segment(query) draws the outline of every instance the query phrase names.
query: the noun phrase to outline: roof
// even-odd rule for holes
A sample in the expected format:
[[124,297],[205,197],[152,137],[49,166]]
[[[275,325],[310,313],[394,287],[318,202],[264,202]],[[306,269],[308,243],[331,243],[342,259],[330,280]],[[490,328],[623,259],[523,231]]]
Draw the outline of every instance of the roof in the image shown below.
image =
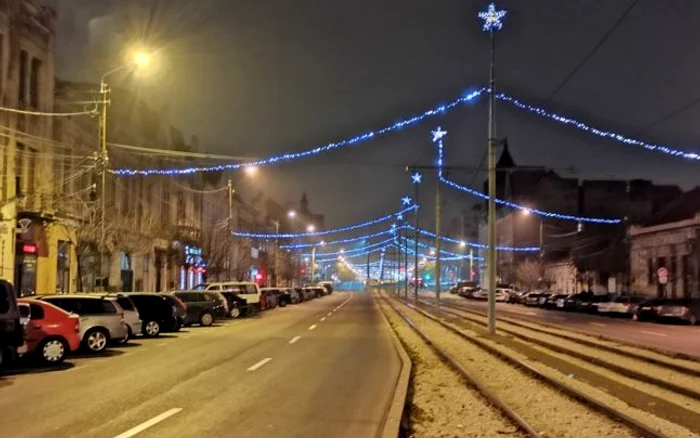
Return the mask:
[[647,225],[657,225],[672,222],[677,222],[694,218],[700,211],[700,186],[693,189],[682,194],[672,201],[655,216],[649,221]]

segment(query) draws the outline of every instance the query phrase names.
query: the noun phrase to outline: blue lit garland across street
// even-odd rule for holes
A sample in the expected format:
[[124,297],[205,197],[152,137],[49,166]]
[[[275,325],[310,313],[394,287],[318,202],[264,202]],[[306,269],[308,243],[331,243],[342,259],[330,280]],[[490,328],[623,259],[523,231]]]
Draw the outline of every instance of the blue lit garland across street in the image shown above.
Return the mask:
[[398,214],[405,214],[417,210],[419,205],[413,204],[396,213],[389,214],[375,219],[358,224],[329,230],[301,233],[284,233],[282,234],[266,233],[233,232],[232,235],[238,237],[262,239],[295,238],[311,237],[322,236],[341,233],[351,231],[362,228],[373,226],[392,219]]
[[[494,202],[501,205],[535,214],[540,216],[554,218],[569,221],[605,224],[618,224],[622,222],[622,219],[602,218],[579,216],[550,212],[524,206],[497,198]],[[441,182],[448,186],[486,200],[490,199],[488,195],[473,189],[466,187],[446,178],[443,174],[444,158],[444,149],[443,138],[447,133],[438,127],[435,131],[432,132],[434,142],[437,148],[437,158],[436,162],[438,169],[438,177]]]
[[[137,169],[123,168],[109,171],[114,174],[120,176],[139,176],[162,175],[166,176],[189,175],[202,172],[232,171],[242,169],[249,166],[263,166],[279,164],[313,156],[340,148],[352,146],[419,123],[424,120],[445,114],[462,104],[473,102],[482,95],[490,92],[489,88],[485,87],[464,95],[446,104],[438,106],[419,115],[408,118],[394,124],[375,131],[370,131],[345,140],[329,143],[325,145],[304,151],[273,156],[250,162],[210,166],[161,169]],[[616,141],[625,145],[641,147],[648,150],[694,161],[700,161],[700,153],[672,148],[664,145],[645,142],[616,133],[596,128],[578,120],[550,112],[542,108],[524,103],[513,97],[503,93],[498,93],[496,98],[512,105],[517,108],[537,115],[578,129],[596,136]]]
[[[450,257],[446,257],[440,256],[440,260],[444,262],[449,261],[459,261],[469,259],[469,255],[460,255],[462,256]],[[418,256],[427,260],[436,260],[438,257],[431,255],[419,252],[418,251]],[[412,248],[407,248],[407,252],[410,254],[417,254]],[[400,245],[394,245],[398,248],[401,249]],[[477,260],[476,256],[474,259]]]
[[385,247],[377,248],[368,250],[364,250],[363,252],[352,254],[348,256],[343,255],[335,257],[327,258],[322,258],[316,257],[316,263],[323,263],[336,262],[339,260],[344,260],[353,259],[361,257],[365,257],[369,254],[372,254],[383,251],[387,248],[391,247],[393,245],[388,243]]
[[[386,240],[374,243],[358,248],[351,249],[335,252],[316,252],[316,257],[333,256],[340,256],[351,255],[360,252],[367,251],[371,249],[380,248],[378,249],[384,248],[395,240],[391,238]],[[312,253],[305,253],[301,256],[312,256]]]
[[[328,246],[360,242],[374,237],[377,237],[395,233],[391,228],[387,230],[381,231],[375,233],[367,234],[351,238],[330,241],[326,241],[323,245]],[[285,245],[281,245],[280,248],[285,249],[297,249],[310,248],[318,245],[318,243],[299,243],[297,244]]]
[[[452,252],[442,249],[441,248],[440,252],[441,256],[442,254],[453,257],[458,257],[466,259],[470,259],[472,255],[468,254],[463,254]],[[436,247],[420,242],[416,244],[420,247],[429,249],[434,251]],[[416,242],[413,239],[403,238],[402,241],[407,241],[410,246],[415,246]],[[473,256],[474,260],[483,260],[483,257]]]
[[[520,247],[502,246],[497,246],[495,250],[502,251],[525,252],[539,252],[539,247],[531,246]],[[468,242],[464,242],[466,246],[467,246],[479,249],[487,249],[489,245]],[[440,239],[444,241],[456,244],[461,245],[462,241],[450,238],[445,236],[441,236]],[[424,235],[434,238],[438,237],[434,233],[420,228],[419,232]],[[406,225],[405,227],[415,232],[416,228],[410,225]]]

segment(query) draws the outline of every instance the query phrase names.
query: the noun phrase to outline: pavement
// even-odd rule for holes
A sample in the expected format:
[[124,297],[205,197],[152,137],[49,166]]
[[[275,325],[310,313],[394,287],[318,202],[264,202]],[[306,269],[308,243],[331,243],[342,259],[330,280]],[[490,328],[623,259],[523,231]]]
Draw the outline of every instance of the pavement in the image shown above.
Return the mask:
[[126,346],[110,349],[107,354],[95,357],[79,356],[71,358],[60,370],[19,369],[0,379],[0,435],[11,437],[173,437],[375,437],[381,432],[402,366],[389,331],[369,293],[338,293],[308,302],[264,312],[254,318],[224,321],[208,328],[195,327],[153,339],[137,339]]
[[[700,326],[693,326],[665,323],[643,322],[617,317],[611,317],[575,312],[567,312],[503,303],[496,303],[497,314],[534,322],[541,322],[595,335],[601,335],[611,339],[667,351],[695,356],[700,358]],[[462,305],[486,313],[487,309],[487,302],[467,299],[444,291],[440,298],[446,302]],[[421,291],[420,296],[434,298],[434,291]]]

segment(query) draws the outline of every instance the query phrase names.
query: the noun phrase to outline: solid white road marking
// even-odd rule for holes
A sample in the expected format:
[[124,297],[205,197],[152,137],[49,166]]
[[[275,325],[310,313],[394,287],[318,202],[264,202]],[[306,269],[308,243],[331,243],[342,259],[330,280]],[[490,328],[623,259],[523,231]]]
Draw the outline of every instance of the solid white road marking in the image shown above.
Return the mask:
[[663,336],[663,337],[667,336],[666,334],[662,333],[655,332],[649,331],[641,331],[641,333],[650,334],[650,335]]
[[317,325],[315,324],[311,325],[308,329],[309,330],[313,330],[315,329]]
[[80,366],[75,366],[66,370],[63,371],[63,373],[73,371],[87,367],[87,365],[78,365]]
[[323,317],[319,320],[322,322],[326,320],[326,317]]
[[607,327],[607,324],[600,323],[594,322],[592,322],[588,324],[600,327]]
[[163,421],[168,418],[178,413],[183,410],[180,408],[173,408],[153,418],[121,434],[116,436],[115,438],[129,438],[134,436],[153,426],[158,423]]
[[273,359],[268,357],[260,361],[254,365],[248,368],[247,371],[255,371],[263,366],[272,360]]
[[290,340],[289,343],[289,344],[293,344],[297,342],[301,337],[302,336],[296,336]]

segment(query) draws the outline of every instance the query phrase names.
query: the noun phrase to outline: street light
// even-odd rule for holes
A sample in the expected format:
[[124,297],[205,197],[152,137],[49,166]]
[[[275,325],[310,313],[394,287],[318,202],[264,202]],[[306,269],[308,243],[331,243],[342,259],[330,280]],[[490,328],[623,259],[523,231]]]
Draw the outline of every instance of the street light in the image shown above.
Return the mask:
[[307,232],[312,233],[315,231],[315,226],[311,224],[307,226]]
[[111,103],[110,98],[110,89],[106,82],[107,77],[124,70],[140,70],[148,67],[152,59],[151,53],[141,50],[131,52],[131,56],[128,62],[109,71],[101,75],[100,80],[100,90],[99,139],[99,149],[98,162],[100,169],[101,191],[100,202],[100,217],[101,224],[99,248],[100,251],[101,285],[104,286],[104,275],[109,273],[104,271],[104,258],[106,243],[106,172],[109,159],[107,148],[107,119],[108,107]]
[[247,175],[252,176],[253,176],[257,173],[258,169],[256,166],[246,166],[244,169]]
[[297,211],[291,210],[287,213],[288,218],[292,219],[296,217],[297,213],[295,212]]

